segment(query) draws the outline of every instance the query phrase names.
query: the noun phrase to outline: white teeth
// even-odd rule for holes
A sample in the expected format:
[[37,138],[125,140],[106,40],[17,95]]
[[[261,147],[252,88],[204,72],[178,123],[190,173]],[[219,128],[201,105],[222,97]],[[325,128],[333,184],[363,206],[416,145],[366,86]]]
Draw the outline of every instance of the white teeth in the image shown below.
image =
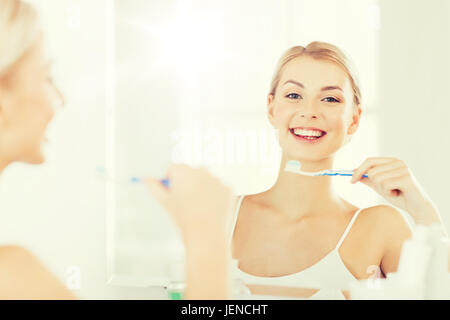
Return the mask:
[[322,136],[322,132],[317,130],[308,130],[298,129],[294,129],[294,134],[301,136],[307,136],[318,137]]

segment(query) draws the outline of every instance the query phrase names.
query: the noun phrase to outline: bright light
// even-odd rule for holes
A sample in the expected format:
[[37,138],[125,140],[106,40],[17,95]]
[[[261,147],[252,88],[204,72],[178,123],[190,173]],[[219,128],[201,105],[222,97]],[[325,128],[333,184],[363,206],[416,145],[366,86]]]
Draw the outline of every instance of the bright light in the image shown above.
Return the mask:
[[176,8],[174,15],[165,23],[158,25],[152,25],[135,19],[131,20],[122,19],[122,21],[127,23],[141,31],[146,32],[151,38],[150,42],[156,39],[156,43],[152,42],[152,49],[158,51],[160,58],[157,65],[170,66],[175,68],[177,72],[190,74],[191,72],[196,70],[210,67],[211,63],[224,60],[229,57],[223,45],[224,32],[219,23],[220,21],[216,14],[212,15],[205,11],[196,10],[186,7],[182,7],[180,3]]

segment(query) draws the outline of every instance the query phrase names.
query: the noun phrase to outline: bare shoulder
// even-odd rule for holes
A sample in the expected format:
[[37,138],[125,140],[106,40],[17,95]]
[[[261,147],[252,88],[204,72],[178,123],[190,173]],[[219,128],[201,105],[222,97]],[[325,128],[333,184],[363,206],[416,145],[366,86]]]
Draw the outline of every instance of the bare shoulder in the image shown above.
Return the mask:
[[390,242],[395,241],[402,241],[411,237],[411,227],[406,219],[400,211],[394,207],[387,205],[378,205],[366,208],[361,211],[362,218],[367,224],[376,230],[379,237]]
[[361,209],[348,237],[350,241],[343,241],[342,257],[348,264],[358,279],[365,279],[371,274],[367,271],[368,266],[380,266],[384,274],[395,271],[403,242],[411,236],[411,230],[407,221],[399,210],[388,205],[378,205]]
[[364,216],[372,222],[376,222],[381,223],[387,227],[391,227],[405,229],[411,229],[411,228],[408,222],[405,218],[403,214],[396,208],[392,206],[386,205],[376,205],[363,209],[360,213],[364,212]]
[[0,299],[72,299],[76,297],[60,283],[44,266],[35,255],[25,248],[14,245],[10,245],[0,247],[0,283],[3,283],[0,287]]
[[19,271],[26,266],[33,266],[37,264],[38,260],[30,251],[23,247],[15,245],[9,245],[5,246],[0,246],[0,276],[7,271],[12,274]]
[[[249,207],[253,209],[259,209],[264,208],[264,207],[260,200],[260,194],[250,194],[246,195],[242,195],[234,196],[233,199],[233,207],[235,212],[238,207],[240,202],[242,199],[241,206],[242,208],[244,201],[245,203],[245,207]],[[241,216],[243,212],[248,212],[248,210],[240,210],[240,214]]]
[[387,205],[378,205],[380,206],[375,206],[368,209],[369,214],[372,216],[371,219],[376,226],[377,232],[377,238],[382,246],[382,252],[381,269],[385,275],[397,271],[399,261],[404,241],[410,239],[412,235],[412,231],[411,227],[406,219],[398,209]]

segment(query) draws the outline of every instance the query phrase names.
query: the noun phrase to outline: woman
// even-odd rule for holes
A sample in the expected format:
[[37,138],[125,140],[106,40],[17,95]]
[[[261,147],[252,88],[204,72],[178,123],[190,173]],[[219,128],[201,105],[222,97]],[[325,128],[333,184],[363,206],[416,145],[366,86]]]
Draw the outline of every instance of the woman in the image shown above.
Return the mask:
[[[268,119],[278,133],[282,156],[278,179],[267,192],[238,197],[234,218],[232,244],[232,255],[238,262],[237,272],[254,294],[327,298],[343,298],[340,290],[346,290],[349,282],[355,279],[364,279],[370,277],[374,266],[378,269],[380,278],[396,271],[403,242],[411,236],[410,228],[397,209],[390,206],[380,205],[367,208],[358,208],[340,197],[331,184],[333,176],[314,177],[283,171],[288,160],[296,160],[300,162],[303,171],[312,172],[333,168],[334,157],[337,151],[349,141],[358,128],[362,111],[360,91],[357,80],[344,54],[332,44],[314,42],[305,47],[294,47],[287,51],[281,59],[274,76],[268,96]],[[417,224],[442,224],[439,214],[404,162],[394,158],[369,158],[353,171],[352,183],[360,182],[370,187],[395,206],[408,212]],[[158,190],[159,195],[171,192],[159,187],[154,180],[151,188]],[[192,221],[177,220],[181,228],[188,228]],[[321,288],[334,290],[331,296],[325,295]],[[216,228],[218,234],[223,235],[223,228]]]
[[[305,286],[309,288],[347,289],[348,282],[354,279],[364,279],[373,275],[367,272],[377,265],[382,276],[396,271],[403,242],[411,236],[410,229],[398,211],[392,207],[383,205],[366,208],[358,208],[341,198],[332,187],[332,176],[312,177],[283,171],[288,160],[296,160],[300,162],[303,171],[312,172],[333,168],[334,154],[349,141],[358,128],[361,115],[361,95],[357,80],[345,55],[336,47],[328,43],[314,42],[304,48],[299,46],[289,49],[281,59],[273,79],[268,97],[268,117],[271,124],[279,133],[279,142],[282,149],[282,159],[277,181],[268,191],[240,198],[236,212],[237,220],[233,238],[233,257],[239,261],[239,274],[250,283],[259,283],[250,287],[254,293],[268,294],[307,295],[318,290],[297,292],[292,286]],[[441,223],[439,215],[426,195],[419,187],[405,163],[395,158],[369,158],[355,171],[351,182],[360,181],[372,188],[392,204],[408,212],[417,223]],[[362,178],[365,173],[369,178]]]
[[[52,83],[50,76],[50,66],[43,53],[42,36],[35,12],[31,6],[20,1],[12,0],[0,0],[0,161],[0,173],[10,164],[14,162],[23,162],[35,164],[40,164],[45,160],[40,147],[45,141],[45,130],[54,113],[54,108],[62,99],[60,92]],[[32,254],[25,249],[15,246],[5,246],[0,248],[0,299],[71,299],[75,296],[70,292],[52,276]]]
[[[18,0],[0,0],[0,174],[6,167],[15,162],[24,162],[32,164],[42,164],[45,160],[41,147],[46,140],[45,131],[54,114],[56,106],[62,102],[63,97],[51,80],[49,63],[44,55],[42,34],[35,10],[30,5]],[[48,271],[36,257],[26,249],[13,245],[0,247],[0,300],[7,299],[72,299],[77,298]],[[171,203],[180,203],[186,216],[195,211],[198,214],[215,210],[218,217],[227,216],[226,211],[232,205],[231,191],[206,172],[181,166],[172,166],[169,170],[174,177],[171,190],[177,195]],[[198,229],[197,224],[185,232],[189,241],[186,244],[188,255],[188,288],[187,298],[222,298],[228,296],[226,272],[222,272],[224,280],[218,282],[223,286],[223,290],[205,287],[198,274],[204,274],[211,265],[219,272],[224,271],[222,267],[226,258],[226,254],[218,255],[215,260],[210,258],[205,246],[199,246],[199,239],[211,238],[210,244],[220,249],[220,240],[219,233],[215,234],[216,238],[207,230]],[[207,202],[193,197],[189,200],[184,197],[194,187],[202,194],[210,193]]]

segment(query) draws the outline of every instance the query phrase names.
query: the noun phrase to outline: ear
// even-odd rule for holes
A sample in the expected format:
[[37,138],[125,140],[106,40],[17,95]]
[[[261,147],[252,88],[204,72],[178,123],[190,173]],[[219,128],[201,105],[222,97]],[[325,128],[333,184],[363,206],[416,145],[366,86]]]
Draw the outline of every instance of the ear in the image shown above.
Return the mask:
[[347,131],[347,134],[352,135],[355,133],[359,126],[362,110],[360,105],[354,105],[352,115],[352,120],[349,127]]
[[268,97],[268,119],[270,123],[274,126],[274,96],[273,94],[269,94]]

